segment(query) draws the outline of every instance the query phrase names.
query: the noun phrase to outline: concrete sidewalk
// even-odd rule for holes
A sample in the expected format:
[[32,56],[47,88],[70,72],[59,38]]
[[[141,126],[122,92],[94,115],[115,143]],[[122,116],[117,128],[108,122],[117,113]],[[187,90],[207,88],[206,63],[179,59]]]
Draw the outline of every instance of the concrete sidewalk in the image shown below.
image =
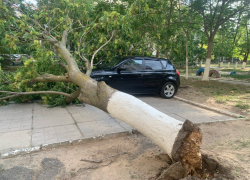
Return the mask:
[[[84,106],[78,105],[67,106],[66,108],[57,107],[53,108],[48,108],[46,106],[35,103],[25,104],[12,104],[0,107],[0,154],[18,149],[37,147],[47,144],[61,143],[64,142],[73,141],[102,136],[132,131],[133,128],[121,121],[112,117],[103,111],[89,105]],[[155,96],[137,96],[138,98],[166,114],[175,118],[181,121],[188,119],[194,123],[198,123],[231,120],[235,118],[191,105],[175,99],[165,99]]]

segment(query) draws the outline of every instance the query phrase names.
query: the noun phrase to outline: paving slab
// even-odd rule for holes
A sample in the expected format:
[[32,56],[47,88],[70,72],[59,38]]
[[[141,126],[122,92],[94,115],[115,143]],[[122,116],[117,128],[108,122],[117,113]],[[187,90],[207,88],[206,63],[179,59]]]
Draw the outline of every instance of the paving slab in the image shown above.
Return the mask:
[[187,119],[194,123],[214,122],[218,121],[229,120],[236,119],[234,118],[226,115],[202,108],[192,105],[186,103],[178,100],[176,99],[164,99],[156,95],[154,96],[141,95],[136,96],[136,97],[148,104],[154,107],[160,111],[179,120],[184,122]]
[[1,150],[12,149],[19,149],[26,148],[30,147],[31,143],[31,132],[30,130],[26,130],[24,131],[16,131],[12,132],[0,133],[0,152]]

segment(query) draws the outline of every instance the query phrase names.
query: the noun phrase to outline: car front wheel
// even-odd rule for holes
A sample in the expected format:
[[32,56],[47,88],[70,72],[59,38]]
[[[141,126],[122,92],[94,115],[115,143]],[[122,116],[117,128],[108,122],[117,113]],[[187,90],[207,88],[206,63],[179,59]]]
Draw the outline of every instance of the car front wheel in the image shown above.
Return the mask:
[[164,84],[161,90],[161,91],[160,95],[164,98],[168,99],[172,98],[175,94],[176,90],[176,85],[171,82],[168,82]]

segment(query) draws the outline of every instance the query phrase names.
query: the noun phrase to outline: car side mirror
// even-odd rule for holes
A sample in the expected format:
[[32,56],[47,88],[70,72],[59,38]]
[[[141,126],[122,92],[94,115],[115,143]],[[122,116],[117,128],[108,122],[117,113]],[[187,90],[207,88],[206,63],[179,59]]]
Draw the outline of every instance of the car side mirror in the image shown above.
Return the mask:
[[118,67],[117,72],[119,75],[122,70],[126,70],[127,69],[123,66],[119,66],[121,67]]

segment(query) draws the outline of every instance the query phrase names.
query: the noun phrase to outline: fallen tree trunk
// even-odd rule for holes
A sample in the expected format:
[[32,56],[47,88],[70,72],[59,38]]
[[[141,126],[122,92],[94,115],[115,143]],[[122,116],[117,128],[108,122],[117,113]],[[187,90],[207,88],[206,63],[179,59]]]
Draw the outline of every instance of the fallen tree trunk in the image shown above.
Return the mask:
[[115,92],[111,97],[108,102],[107,110],[110,114],[116,118],[121,120],[133,127],[146,136],[150,139],[165,151],[174,161],[178,161],[182,163],[186,170],[186,174],[197,169],[201,168],[201,159],[200,148],[202,137],[200,129],[189,121],[187,119],[184,123],[169,116],[159,111],[138,99],[130,95],[120,92]]
[[[86,103],[97,107],[109,113],[114,117],[130,125],[146,136],[165,151],[170,156],[174,162],[181,162],[186,171],[185,174],[196,171],[196,169],[200,169],[202,164],[201,159],[200,148],[202,137],[202,133],[198,127],[187,120],[184,123],[169,116],[159,111],[140,100],[132,96],[114,89],[108,86],[103,82],[97,82],[88,77],[85,77],[82,83],[82,90],[79,96],[79,100]],[[90,89],[86,89],[87,86]]]
[[67,32],[64,32],[61,43],[59,42],[51,41],[55,48],[64,58],[67,64],[67,80],[75,84],[80,87],[75,94],[79,95],[78,99],[82,102],[95,106],[109,113],[116,118],[119,119],[133,127],[146,136],[165,151],[172,159],[173,161],[180,162],[186,170],[185,175],[202,167],[200,148],[202,138],[202,134],[199,128],[187,120],[184,123],[169,116],[159,111],[138,99],[130,95],[118,91],[110,87],[103,82],[98,82],[92,79],[88,76],[80,71],[75,60],[66,47],[64,42],[67,37]]

